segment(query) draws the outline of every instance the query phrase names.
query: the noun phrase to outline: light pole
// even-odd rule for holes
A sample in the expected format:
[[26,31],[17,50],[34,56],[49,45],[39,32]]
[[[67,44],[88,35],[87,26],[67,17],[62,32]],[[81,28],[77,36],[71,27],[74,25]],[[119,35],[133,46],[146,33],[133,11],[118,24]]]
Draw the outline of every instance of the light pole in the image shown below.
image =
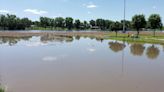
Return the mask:
[[124,14],[123,27],[123,33],[125,33],[126,29],[125,31],[126,26],[125,28],[126,24],[125,25],[126,18],[125,20],[126,16],[126,0],[124,0]]

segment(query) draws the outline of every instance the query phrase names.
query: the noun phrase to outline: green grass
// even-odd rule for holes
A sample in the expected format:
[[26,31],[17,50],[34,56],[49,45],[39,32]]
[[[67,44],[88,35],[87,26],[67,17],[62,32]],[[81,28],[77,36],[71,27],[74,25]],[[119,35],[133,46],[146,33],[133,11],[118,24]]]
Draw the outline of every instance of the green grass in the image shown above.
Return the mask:
[[142,34],[138,37],[140,38],[136,38],[128,37],[128,34],[118,33],[118,35],[116,38],[115,33],[112,33],[108,35],[109,37],[109,39],[121,41],[124,41],[130,43],[143,43],[158,44],[164,44],[164,35],[156,35],[154,38],[152,35],[148,34]]
[[60,30],[58,31],[62,30],[60,31],[66,31],[68,29],[64,28],[58,28],[46,27],[48,28],[40,27],[33,27],[25,29],[28,30]]
[[4,88],[0,87],[0,92],[5,92]]

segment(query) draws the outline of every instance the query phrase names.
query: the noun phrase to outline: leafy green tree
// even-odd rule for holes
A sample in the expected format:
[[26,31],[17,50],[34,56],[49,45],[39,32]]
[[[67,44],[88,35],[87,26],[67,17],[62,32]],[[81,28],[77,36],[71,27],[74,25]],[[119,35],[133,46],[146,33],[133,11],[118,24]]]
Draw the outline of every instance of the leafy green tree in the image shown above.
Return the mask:
[[132,23],[133,29],[134,27],[137,31],[137,37],[139,37],[139,33],[141,28],[145,28],[146,26],[146,20],[144,15],[136,15],[132,17]]
[[65,19],[61,17],[57,17],[56,19],[55,17],[54,26],[57,27],[64,28],[65,23]]
[[71,30],[73,27],[73,18],[69,17],[68,16],[65,20],[65,25],[68,30]]
[[40,25],[45,28],[50,26],[51,24],[51,19],[47,17],[40,17]]
[[[125,20],[125,28],[126,31],[132,28],[131,21]],[[121,20],[122,26],[124,22],[124,20]]]
[[18,19],[17,17],[16,28],[14,29],[21,30],[25,30],[26,26],[19,17]]
[[84,29],[88,29],[90,26],[87,21],[84,21],[84,26],[83,24],[84,28]]
[[7,19],[5,15],[0,15],[0,25],[1,29],[5,30],[5,29],[7,26]]
[[111,26],[113,22],[114,21],[109,20],[105,20],[105,29],[111,30]]
[[7,22],[6,20],[7,24],[8,30],[15,30],[16,29],[17,19],[16,15],[11,15],[7,14],[7,20],[6,18]]
[[32,24],[38,27],[40,27],[40,22],[38,21],[33,21]]
[[159,14],[154,14],[150,15],[150,17],[148,19],[148,23],[150,26],[150,28],[154,30],[153,34],[155,38],[155,33],[156,29],[160,29],[161,27],[162,22],[161,18]]
[[115,31],[116,35],[117,38],[117,34],[119,30],[122,30],[122,24],[120,22],[116,21],[117,22],[113,22],[110,27],[112,31]]
[[80,29],[80,27],[81,23],[79,19],[75,20],[74,26],[76,29]]
[[23,29],[30,27],[32,25],[32,21],[27,18],[23,18],[20,20],[23,25]]
[[92,27],[96,26],[96,21],[94,20],[90,20],[90,24]]
[[97,19],[96,22],[96,26],[97,26],[102,30],[106,29],[105,28],[105,20],[103,19]]

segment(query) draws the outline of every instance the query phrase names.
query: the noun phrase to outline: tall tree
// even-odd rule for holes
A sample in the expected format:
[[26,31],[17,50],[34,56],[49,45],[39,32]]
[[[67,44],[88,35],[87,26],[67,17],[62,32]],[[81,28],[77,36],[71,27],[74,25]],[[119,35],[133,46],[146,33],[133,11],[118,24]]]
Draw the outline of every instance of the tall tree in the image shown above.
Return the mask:
[[[125,20],[125,32],[126,31],[132,28],[131,21]],[[124,20],[121,20],[122,26],[124,22]]]
[[65,20],[65,25],[67,29],[68,27],[68,30],[71,30],[73,27],[73,18],[69,17],[68,16]]
[[92,27],[96,26],[96,21],[94,20],[90,20],[90,24]]
[[114,21],[109,20],[105,20],[105,29],[111,30],[111,26],[113,22]]
[[150,28],[154,30],[153,34],[155,38],[155,33],[156,29],[160,29],[161,27],[162,22],[161,18],[159,14],[154,14],[150,15],[150,17],[148,18],[148,22],[150,26]]
[[57,27],[64,28],[65,19],[61,17],[59,17],[55,18],[55,19],[54,23],[55,21],[54,26]]
[[51,24],[51,19],[47,17],[40,17],[40,23],[42,27],[46,27],[45,28],[50,26]]
[[27,18],[22,18],[21,21],[24,27],[27,28],[31,26],[32,22],[32,21]]
[[80,25],[81,23],[79,19],[75,20],[74,26],[76,29],[80,29]]
[[105,28],[105,20],[103,19],[97,19],[96,22],[96,26],[97,26],[102,30],[106,29]]
[[137,37],[139,37],[139,33],[141,28],[145,28],[146,26],[146,20],[144,15],[136,15],[132,17],[132,23],[133,29],[134,27],[137,31]]
[[16,15],[13,15],[7,14],[7,18],[6,21],[7,19],[6,23],[7,21],[7,26],[9,30],[15,30],[16,29],[17,19]]
[[122,30],[122,24],[120,22],[116,21],[117,22],[113,22],[110,27],[112,31],[115,31],[116,35],[117,38],[117,34],[119,30]]
[[0,15],[0,26],[4,31],[7,26],[7,19],[5,15]]
[[88,29],[90,27],[87,21],[84,21],[84,29]]

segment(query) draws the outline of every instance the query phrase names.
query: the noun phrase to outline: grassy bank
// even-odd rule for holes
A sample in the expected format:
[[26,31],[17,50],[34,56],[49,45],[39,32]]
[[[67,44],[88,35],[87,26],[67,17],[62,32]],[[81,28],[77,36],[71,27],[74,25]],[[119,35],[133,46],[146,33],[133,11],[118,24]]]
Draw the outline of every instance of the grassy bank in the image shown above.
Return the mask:
[[132,32],[126,33],[125,34],[120,32],[118,33],[117,38],[115,32],[111,32],[109,35],[109,39],[123,41],[131,43],[144,43],[159,44],[164,44],[164,33],[162,32],[156,32],[156,36],[154,38],[153,33],[154,32],[141,32],[139,36],[139,38],[137,38],[131,36],[136,34],[136,32]]
[[0,92],[5,92],[4,88],[0,86]]
[[139,38],[131,37],[131,35],[135,35],[136,33],[135,31],[131,31],[124,34],[125,33],[119,32],[118,33],[117,38],[115,32],[96,31],[89,32],[85,31],[87,32],[81,31],[77,32],[67,31],[50,31],[38,32],[24,31],[18,32],[20,31],[0,31],[0,37],[22,37],[39,36],[44,36],[48,35],[55,36],[67,36],[84,37],[88,37],[92,39],[96,38],[97,39],[110,39],[114,40],[123,41],[131,43],[143,43],[160,44],[164,44],[164,33],[162,32],[156,32],[156,36],[154,38],[153,33],[153,32],[144,31],[140,33],[140,34]]
[[56,27],[58,28],[49,27],[43,28],[45,27],[29,27],[31,28],[26,28],[26,30],[54,30],[54,31],[56,30],[61,31],[65,31],[69,29],[64,28]]

